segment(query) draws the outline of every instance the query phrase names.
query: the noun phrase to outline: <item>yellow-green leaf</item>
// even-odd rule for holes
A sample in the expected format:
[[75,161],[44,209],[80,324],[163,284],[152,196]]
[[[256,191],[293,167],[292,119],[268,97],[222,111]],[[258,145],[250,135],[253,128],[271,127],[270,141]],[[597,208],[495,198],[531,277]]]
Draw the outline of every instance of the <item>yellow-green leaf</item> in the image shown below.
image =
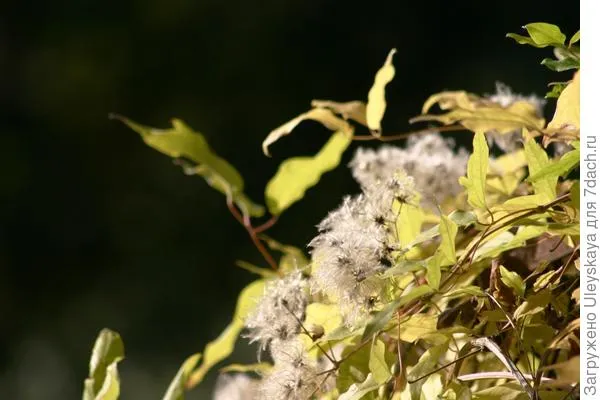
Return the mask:
[[580,122],[580,71],[576,71],[573,79],[562,92],[557,101],[556,109],[553,118],[546,128],[546,135],[552,137],[565,137],[566,141],[578,140],[579,136]]
[[561,32],[559,27],[555,25],[547,23],[537,22],[539,23],[531,23],[524,26],[534,43],[541,47],[552,45],[558,46],[563,45],[567,37]]
[[333,134],[329,140],[319,152],[314,157],[295,157],[284,161],[280,166],[276,174],[269,182],[266,187],[265,192],[266,202],[270,212],[274,215],[278,215],[294,203],[302,198],[306,190],[315,185],[323,174],[335,168],[339,163],[343,153],[351,142],[352,137],[345,132],[339,131]]
[[201,353],[196,353],[186,359],[180,368],[163,397],[163,400],[183,400],[185,397],[185,385],[191,374],[193,370],[196,366],[201,357]]
[[375,77],[374,83],[368,94],[368,102],[366,108],[366,116],[367,126],[374,135],[381,135],[381,121],[384,115],[386,109],[385,88],[388,83],[392,80],[395,74],[395,69],[392,62],[396,49],[392,49],[389,53],[383,66],[378,71]]
[[442,214],[439,229],[441,241],[436,252],[427,266],[427,272],[426,276],[429,286],[435,289],[439,288],[441,277],[441,267],[451,265],[456,262],[455,238],[458,231],[458,227],[456,223],[446,216]]
[[426,379],[419,379],[430,373],[435,369],[441,356],[448,350],[448,343],[444,343],[430,348],[420,357],[418,362],[410,371],[407,376],[408,380],[413,381],[418,380],[410,385],[410,394],[412,400],[421,400],[422,389]]
[[106,376],[102,385],[100,389],[95,398],[95,400],[116,400],[119,398],[120,390],[120,381],[118,372],[117,367],[117,362],[114,362],[108,366],[106,370]]
[[385,343],[376,337],[375,336],[371,346],[369,362],[369,369],[372,373],[373,377],[377,383],[382,384],[388,381],[391,377],[390,367],[387,364],[385,359],[386,347]]
[[355,121],[364,126],[367,126],[366,117],[366,104],[361,101],[352,101],[343,103],[327,100],[318,100],[316,99],[311,102],[312,106],[316,108],[324,108],[329,109],[335,113],[341,115],[343,119],[347,120],[350,119]]
[[[552,163],[549,161],[547,153],[538,145],[534,139],[530,139],[525,142],[525,147],[524,147],[526,158],[528,163],[529,175],[534,176],[544,169],[549,167]],[[547,175],[546,176],[535,180],[532,183],[535,193],[541,196],[541,200],[545,203],[554,200],[556,197],[556,187],[559,176]]]
[[400,322],[399,329],[399,336],[401,340],[411,343],[423,338],[430,334],[437,332],[437,321],[438,317],[434,315],[420,314],[414,314],[408,320]]
[[375,379],[372,374],[368,374],[366,378],[363,382],[353,384],[349,387],[347,391],[341,394],[338,398],[338,400],[358,400],[363,399],[365,395],[377,389],[380,385]]
[[406,247],[420,234],[425,215],[421,207],[420,206],[407,203],[400,203],[398,207],[396,223],[396,227],[400,244],[404,247]]
[[346,121],[336,116],[331,110],[324,108],[314,108],[296,117],[270,132],[266,139],[262,142],[262,148],[265,155],[270,156],[268,149],[269,146],[284,136],[289,134],[302,122],[306,120],[313,120],[319,122],[331,131],[339,131],[349,133],[353,131],[352,126]]
[[485,191],[486,178],[489,162],[489,149],[483,132],[477,132],[473,139],[473,154],[469,157],[467,169],[467,177],[461,177],[460,182],[467,190],[468,203],[475,208],[486,208]]
[[525,290],[525,284],[522,278],[516,273],[507,269],[503,266],[500,266],[501,281],[508,287],[514,290],[517,295],[524,298]]
[[579,141],[570,143],[576,148],[564,154],[558,161],[549,163],[528,178],[528,182],[534,182],[551,177],[567,176],[580,162],[580,158]]
[[[142,125],[122,116],[113,116],[139,134],[147,145],[172,158],[183,159],[182,164],[187,174],[202,176],[210,186],[227,196],[230,196],[243,212],[251,216],[259,217],[264,214],[264,208],[253,202],[243,193],[244,187],[243,179],[238,171],[224,159],[218,156],[212,149],[202,134],[194,131],[181,120],[172,119],[172,129],[158,129]],[[190,160],[194,164],[189,164]]]
[[569,41],[569,47],[570,47],[576,43],[579,42],[580,38],[580,31],[577,31],[571,38]]
[[231,364],[220,369],[219,372],[223,373],[234,372],[246,373],[250,372],[261,373],[265,373],[273,367],[271,363],[262,362],[261,363],[249,364]]
[[202,381],[207,372],[216,364],[223,360],[230,355],[234,348],[235,343],[240,333],[244,326],[244,321],[246,317],[256,306],[256,300],[262,296],[266,280],[258,280],[251,283],[241,291],[237,303],[235,312],[232,320],[219,337],[207,344],[204,350],[202,364],[194,370],[187,381],[186,386],[188,389],[193,387]]
[[[105,328],[99,334],[95,342],[92,353],[89,366],[89,375],[84,384],[83,400],[111,400],[117,398],[119,393],[119,380],[117,368],[117,363],[121,361],[124,357],[124,346],[120,335],[116,332]],[[111,397],[116,394],[117,397]]]

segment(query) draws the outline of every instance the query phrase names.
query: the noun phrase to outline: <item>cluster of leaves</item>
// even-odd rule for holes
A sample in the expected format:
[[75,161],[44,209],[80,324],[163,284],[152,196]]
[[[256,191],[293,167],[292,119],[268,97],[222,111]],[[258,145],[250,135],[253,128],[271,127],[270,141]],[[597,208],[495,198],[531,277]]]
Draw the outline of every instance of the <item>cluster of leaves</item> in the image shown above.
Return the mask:
[[[282,383],[277,399],[334,399],[459,400],[562,399],[577,393],[579,377],[579,179],[576,172],[579,162],[579,50],[574,47],[578,34],[564,47],[565,36],[553,25],[538,23],[525,25],[530,37],[510,35],[518,41],[539,47],[552,46],[577,59],[576,74],[560,94],[553,119],[547,124],[527,101],[516,100],[507,106],[463,91],[437,93],[429,98],[412,122],[435,121],[442,125],[413,133],[456,131],[473,132],[473,149],[460,182],[464,191],[441,200],[437,211],[422,204],[418,193],[412,201],[396,196],[390,206],[394,220],[377,222],[392,230],[386,264],[368,277],[356,277],[357,286],[366,279],[382,294],[369,299],[368,313],[349,323],[340,297],[311,284],[294,307],[303,309],[290,317],[297,331],[284,333],[303,344],[302,354],[293,364],[302,371],[302,380]],[[375,78],[366,103],[314,100],[311,109],[272,131],[262,144],[266,155],[271,144],[288,134],[304,120],[316,120],[334,133],[316,156],[291,158],[283,162],[264,190],[266,207],[252,201],[243,192],[243,178],[233,166],[214,153],[202,135],[175,119],[171,129],[154,129],[117,116],[152,147],[173,158],[189,175],[201,175],[210,185],[225,195],[227,205],[265,258],[267,269],[240,262],[241,266],[260,277],[241,291],[231,324],[202,351],[185,360],[163,399],[183,399],[185,392],[201,382],[209,370],[229,356],[244,327],[255,328],[257,308],[267,299],[282,312],[292,312],[285,290],[287,277],[297,275],[310,284],[325,266],[320,258],[307,258],[300,249],[278,243],[263,234],[287,208],[302,198],[306,190],[318,183],[321,175],[337,166],[345,150],[356,140],[391,141],[407,135],[383,135],[381,123],[386,108],[385,87],[394,78],[393,49]],[[123,344],[117,334],[104,329],[96,342],[83,399],[115,400],[119,392],[117,364],[123,357]],[[268,361],[249,365],[231,364],[220,371],[244,378],[243,383],[228,389],[232,399],[249,399],[262,380],[292,379],[277,372],[278,354],[270,348],[276,366]],[[487,144],[492,135],[516,135],[521,146],[494,158]],[[555,63],[545,61],[550,68],[565,70],[568,64],[563,56]],[[263,217],[266,209],[272,216],[257,226],[252,220]],[[228,398],[220,387],[215,395],[219,400]],[[299,389],[311,379],[310,393]],[[258,338],[265,349],[274,342]],[[436,104],[442,113],[429,113]],[[367,135],[355,134],[358,129],[367,129]]]
[[[532,23],[524,26],[529,36],[524,36],[512,33],[507,34],[507,37],[512,38],[520,44],[527,44],[538,48],[553,47],[555,59],[549,58],[544,58],[541,63],[553,71],[559,72],[576,69],[580,69],[580,49],[577,44],[580,39],[580,31],[577,31],[569,40],[565,45],[566,37],[556,25],[545,23]],[[558,98],[568,82],[552,82],[548,85],[551,87],[551,91],[546,94],[546,98]]]

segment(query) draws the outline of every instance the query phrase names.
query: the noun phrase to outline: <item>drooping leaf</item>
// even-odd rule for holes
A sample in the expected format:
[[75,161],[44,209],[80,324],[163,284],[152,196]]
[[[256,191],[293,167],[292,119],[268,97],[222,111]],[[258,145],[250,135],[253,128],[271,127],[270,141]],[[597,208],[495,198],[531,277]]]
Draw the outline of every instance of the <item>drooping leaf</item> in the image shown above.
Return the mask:
[[105,328],[99,334],[95,342],[90,360],[88,377],[85,381],[84,386],[83,400],[112,400],[117,398],[119,393],[119,380],[117,368],[117,363],[124,359],[124,347],[122,339],[118,333]]
[[270,132],[266,139],[262,142],[262,148],[265,155],[270,156],[270,154],[268,150],[269,146],[284,136],[289,134],[302,122],[306,120],[313,120],[319,122],[331,131],[340,131],[348,134],[352,132],[353,130],[352,126],[345,120],[336,116],[331,110],[324,108],[314,108],[296,117]]
[[541,47],[550,46],[560,46],[564,44],[566,37],[560,30],[559,26],[547,23],[540,22],[536,23],[531,23],[524,26],[534,43]]
[[[542,129],[544,125],[544,119],[539,117],[534,105],[526,101],[517,101],[506,107],[478,97],[478,96],[461,91],[450,91],[432,95],[424,104],[421,115],[411,119],[410,123],[425,121],[437,121],[447,125],[459,123],[473,132],[490,132],[509,133],[523,128],[534,129]],[[437,103],[443,111],[448,110],[445,114],[427,114],[431,107]]]
[[[534,139],[530,139],[525,142],[524,149],[528,164],[529,172],[530,176],[534,176],[544,169],[550,167],[551,163],[546,152],[536,143]],[[556,188],[558,176],[546,175],[545,177],[536,179],[532,183],[535,193],[541,196],[542,203],[550,202],[556,198]]]
[[255,308],[257,299],[262,296],[266,280],[258,280],[251,283],[242,290],[239,296],[233,318],[230,324],[224,330],[219,337],[207,344],[204,350],[202,364],[191,373],[186,384],[186,388],[192,388],[202,381],[207,372],[215,365],[230,355],[234,348],[235,343],[240,333],[244,326],[244,320],[249,313]]
[[373,86],[371,88],[368,94],[368,102],[366,108],[366,117],[367,125],[373,135],[381,135],[381,121],[384,115],[386,107],[385,90],[386,85],[392,80],[395,74],[395,69],[392,62],[396,49],[392,49],[389,53],[384,64],[376,74]]
[[500,266],[501,279],[504,284],[515,291],[516,294],[521,297],[524,297],[525,291],[525,284],[522,278],[516,273],[507,269],[503,266]]
[[185,387],[186,383],[201,357],[201,353],[196,353],[186,359],[180,368],[163,397],[163,400],[184,400],[185,396]]
[[390,368],[387,364],[385,359],[386,349],[386,345],[381,339],[374,337],[371,346],[369,362],[369,368],[376,382],[380,384],[384,384],[386,382],[390,379],[392,375],[390,371]]
[[[253,202],[243,193],[244,183],[240,173],[230,164],[214,152],[202,134],[194,131],[181,120],[172,119],[172,129],[158,129],[142,125],[122,116],[112,116],[125,124],[140,135],[146,144],[164,154],[175,159],[183,159],[182,163],[185,173],[202,176],[211,187],[231,198],[239,207],[243,211],[251,216],[258,217],[264,215],[264,208]],[[194,164],[188,164],[190,160]]]
[[324,108],[329,109],[335,113],[341,115],[346,120],[350,119],[364,126],[367,126],[366,117],[366,104],[361,101],[352,101],[343,103],[326,100],[316,100],[316,99],[311,102],[312,106],[316,108]]
[[482,209],[486,208],[485,192],[486,178],[489,162],[489,150],[485,136],[482,132],[477,132],[473,139],[473,152],[468,161],[467,170],[467,177],[461,177],[460,182],[467,190],[468,201],[471,206]]
[[324,173],[333,169],[339,164],[342,155],[352,140],[351,136],[344,132],[338,131],[333,134],[329,140],[319,152],[314,157],[296,157],[288,159],[281,164],[276,174],[269,182],[266,187],[265,192],[266,202],[270,212],[274,215],[279,215],[291,205],[302,198],[306,190],[316,184]]

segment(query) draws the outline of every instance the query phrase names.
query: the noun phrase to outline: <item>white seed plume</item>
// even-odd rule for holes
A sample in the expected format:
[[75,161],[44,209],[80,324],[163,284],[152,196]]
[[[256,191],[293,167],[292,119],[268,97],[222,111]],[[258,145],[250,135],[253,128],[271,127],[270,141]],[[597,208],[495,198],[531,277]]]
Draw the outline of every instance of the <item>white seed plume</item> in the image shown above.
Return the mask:
[[250,378],[248,375],[242,374],[236,374],[232,375],[226,374],[221,374],[218,378],[213,396],[213,400],[251,400],[255,398],[258,387],[258,380]]
[[454,140],[442,138],[437,132],[416,136],[409,138],[406,149],[385,145],[376,150],[359,148],[350,164],[353,175],[363,188],[367,189],[374,184],[388,179],[399,171],[403,171],[413,179],[415,188],[422,196],[421,205],[433,209],[446,198],[456,196],[462,189],[458,182],[459,177],[465,175],[468,155],[464,149],[454,152]]
[[253,313],[246,319],[245,324],[249,331],[250,343],[255,342],[261,343],[259,350],[265,350],[273,340],[288,340],[297,334],[300,330],[300,321],[304,319],[305,308],[308,300],[307,294],[308,282],[302,276],[301,272],[294,272],[285,277],[268,283],[264,293]]

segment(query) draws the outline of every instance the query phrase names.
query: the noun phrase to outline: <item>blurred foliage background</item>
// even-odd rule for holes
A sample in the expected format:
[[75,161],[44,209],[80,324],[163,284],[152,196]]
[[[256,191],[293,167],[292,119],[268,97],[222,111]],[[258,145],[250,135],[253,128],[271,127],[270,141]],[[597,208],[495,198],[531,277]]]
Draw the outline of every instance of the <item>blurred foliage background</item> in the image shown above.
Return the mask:
[[[231,315],[238,290],[255,277],[233,265],[236,259],[263,263],[244,231],[230,215],[221,196],[196,177],[186,177],[169,159],[145,146],[137,135],[106,116],[115,111],[148,125],[167,128],[171,117],[179,117],[206,136],[214,148],[244,173],[249,195],[259,201],[265,184],[285,157],[315,152],[326,139],[327,131],[309,123],[272,147],[273,159],[263,157],[259,144],[270,130],[308,108],[312,98],[340,100],[365,99],[374,75],[392,46],[397,48],[396,77],[387,90],[389,104],[383,127],[386,133],[404,132],[428,95],[446,89],[464,89],[482,94],[494,92],[497,79],[523,94],[545,94],[546,83],[563,79],[538,64],[546,52],[514,44],[503,36],[529,22],[543,21],[558,24],[568,36],[579,28],[579,4],[554,1],[453,2],[441,1],[379,2],[316,0],[260,1],[128,0],[5,1],[0,8],[0,355],[0,399],[78,399],[94,339],[103,326],[120,331],[126,344],[126,361],[121,365],[124,399],[159,399],[182,361],[220,333]],[[316,190],[286,212],[269,234],[284,242],[304,246],[315,233],[314,225],[347,194],[358,190],[345,167],[326,175]],[[214,372],[189,398],[209,398],[215,378]],[[237,360],[253,358],[256,350],[239,346]]]

